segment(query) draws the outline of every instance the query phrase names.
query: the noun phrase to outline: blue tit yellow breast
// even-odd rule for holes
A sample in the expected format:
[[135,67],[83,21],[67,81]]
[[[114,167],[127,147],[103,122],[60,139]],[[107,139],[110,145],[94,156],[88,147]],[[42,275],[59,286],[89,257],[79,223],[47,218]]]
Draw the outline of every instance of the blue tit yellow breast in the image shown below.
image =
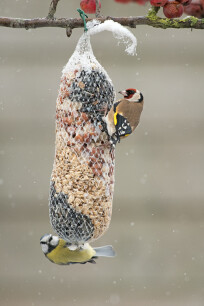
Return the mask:
[[94,250],[94,249],[89,246],[87,249],[83,249],[71,250],[66,246],[66,242],[64,240],[60,239],[60,241],[57,247],[49,253],[47,255],[48,259],[53,262],[57,264],[65,265],[74,262],[85,262],[91,259],[96,253]]

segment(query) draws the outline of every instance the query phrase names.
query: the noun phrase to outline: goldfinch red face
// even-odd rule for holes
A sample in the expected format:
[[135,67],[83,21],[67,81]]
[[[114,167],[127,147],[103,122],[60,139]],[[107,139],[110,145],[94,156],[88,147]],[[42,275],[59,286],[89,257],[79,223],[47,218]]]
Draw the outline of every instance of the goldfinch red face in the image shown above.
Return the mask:
[[126,100],[134,102],[141,102],[143,99],[142,95],[139,90],[131,88],[118,92],[123,95]]

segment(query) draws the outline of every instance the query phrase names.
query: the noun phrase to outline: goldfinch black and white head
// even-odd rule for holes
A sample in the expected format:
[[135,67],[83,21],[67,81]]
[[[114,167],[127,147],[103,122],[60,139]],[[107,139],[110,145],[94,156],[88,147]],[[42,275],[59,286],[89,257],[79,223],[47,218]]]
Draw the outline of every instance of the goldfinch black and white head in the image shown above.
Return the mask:
[[143,97],[142,93],[138,90],[133,88],[128,88],[128,89],[121,91],[118,92],[123,95],[126,100],[134,102],[141,102],[143,101]]

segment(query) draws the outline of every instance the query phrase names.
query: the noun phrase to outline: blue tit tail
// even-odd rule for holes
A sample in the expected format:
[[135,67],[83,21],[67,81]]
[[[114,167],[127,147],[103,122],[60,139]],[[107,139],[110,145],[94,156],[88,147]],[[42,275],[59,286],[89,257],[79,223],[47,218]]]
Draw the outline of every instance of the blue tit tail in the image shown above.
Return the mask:
[[111,245],[107,245],[107,246],[98,247],[94,248],[94,251],[97,253],[93,256],[96,257],[115,257],[116,254],[112,246]]

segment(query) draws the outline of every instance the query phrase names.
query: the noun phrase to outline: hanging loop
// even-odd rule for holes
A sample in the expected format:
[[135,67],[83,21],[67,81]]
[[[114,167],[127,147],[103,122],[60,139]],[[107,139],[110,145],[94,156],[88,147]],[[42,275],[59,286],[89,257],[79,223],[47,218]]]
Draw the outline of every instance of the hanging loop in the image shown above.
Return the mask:
[[83,10],[79,9],[76,10],[79,12],[80,16],[82,19],[84,23],[84,31],[87,32],[88,30],[86,24],[86,18],[88,18],[88,17],[84,12]]

